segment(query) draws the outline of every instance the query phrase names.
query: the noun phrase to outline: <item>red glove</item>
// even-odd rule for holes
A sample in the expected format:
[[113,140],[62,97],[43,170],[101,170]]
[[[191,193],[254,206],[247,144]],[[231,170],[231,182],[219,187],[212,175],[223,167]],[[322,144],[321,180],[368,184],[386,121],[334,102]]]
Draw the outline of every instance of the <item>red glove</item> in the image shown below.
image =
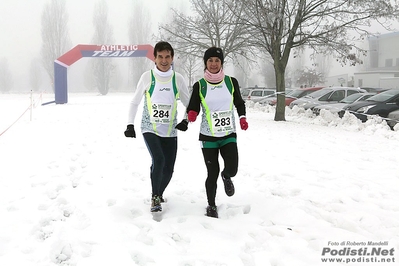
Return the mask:
[[240,120],[240,125],[242,130],[247,130],[248,128],[248,124],[246,120],[246,117],[241,117]]
[[196,119],[198,115],[198,112],[192,110],[191,109],[188,113],[187,119],[191,122],[194,122]]

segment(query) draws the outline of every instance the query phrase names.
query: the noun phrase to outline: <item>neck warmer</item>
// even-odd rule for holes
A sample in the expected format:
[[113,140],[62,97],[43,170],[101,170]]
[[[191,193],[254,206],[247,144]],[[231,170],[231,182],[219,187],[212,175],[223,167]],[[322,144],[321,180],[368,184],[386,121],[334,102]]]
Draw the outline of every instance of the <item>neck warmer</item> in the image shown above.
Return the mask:
[[168,77],[172,75],[173,73],[172,67],[171,66],[169,70],[165,72],[161,71],[155,66],[153,70],[156,74],[162,77]]
[[221,82],[224,78],[225,75],[222,67],[221,69],[218,73],[214,74],[213,74],[206,69],[204,75],[205,80],[206,80],[211,83],[217,83]]

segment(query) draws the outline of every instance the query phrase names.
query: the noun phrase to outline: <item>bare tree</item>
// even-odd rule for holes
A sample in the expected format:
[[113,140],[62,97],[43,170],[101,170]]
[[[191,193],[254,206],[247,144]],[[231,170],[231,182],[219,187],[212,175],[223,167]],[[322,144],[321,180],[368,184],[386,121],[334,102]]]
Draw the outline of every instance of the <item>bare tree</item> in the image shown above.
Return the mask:
[[52,85],[54,82],[54,61],[66,52],[71,48],[71,43],[67,23],[68,25],[68,15],[65,6],[66,0],[50,0],[44,7],[41,18],[42,30],[41,28],[42,43],[41,52],[42,56],[43,66],[49,77]]
[[[275,71],[272,60],[271,61],[270,57],[266,56],[266,59],[263,59],[261,66],[262,75],[265,81],[265,82],[268,87],[276,89],[276,78]],[[287,65],[285,79],[285,84],[287,88],[290,88],[293,84],[294,80],[294,76],[292,72],[292,67],[288,66]]]
[[247,41],[249,34],[246,25],[239,23],[244,7],[239,5],[233,10],[222,1],[204,0],[191,0],[193,16],[188,16],[172,8],[172,22],[159,26],[165,36],[161,36],[165,39],[172,39],[177,51],[183,55],[191,55],[202,58],[204,51],[211,46],[221,47],[224,51],[225,58],[233,59],[235,55],[241,55],[248,59],[253,60],[253,52]]
[[299,86],[309,87],[313,87],[313,86],[322,84],[325,82],[325,78],[324,73],[318,72],[316,68],[310,68],[306,67],[306,68],[299,70],[297,75],[298,77],[295,83],[301,85]]
[[11,72],[9,68],[8,62],[6,58],[4,57],[3,56],[0,60],[0,92],[9,92],[11,89],[13,85],[13,82]]
[[35,58],[31,61],[30,68],[30,84],[33,91],[39,91],[42,80],[41,73],[41,69],[39,65],[38,67],[38,61],[40,61],[36,58]]
[[[94,9],[93,22],[94,30],[93,43],[100,44],[114,44],[113,32],[110,24],[108,18],[108,6],[106,0],[99,0],[95,5]],[[92,62],[93,72],[96,86],[99,92],[103,95],[107,95],[110,89],[111,79],[113,75],[115,70],[115,66],[113,63],[113,59],[109,58],[95,58]]]
[[[359,1],[347,0],[229,0],[224,0],[227,5],[235,8],[239,5],[245,6],[244,14],[237,14],[236,18],[241,18],[240,23],[251,26],[251,44],[267,52],[271,56],[276,75],[277,92],[285,91],[285,72],[290,55],[293,49],[306,46],[318,53],[332,54],[343,64],[360,64],[359,55],[366,52],[356,44],[365,36],[370,34],[369,29],[370,23],[375,21],[388,28],[387,21],[398,18],[398,0],[387,1],[383,0],[365,0]],[[285,121],[285,112],[284,95],[279,93],[274,121]]]
[[198,76],[202,77],[203,73],[203,66],[204,64],[202,58],[201,61],[198,57],[191,54],[187,54],[184,56],[177,56],[175,55],[174,63],[173,64],[174,70],[178,72],[186,75],[188,79],[188,84],[190,88],[193,84],[194,84],[197,79],[198,81]]
[[[133,4],[132,14],[130,20],[128,31],[129,40],[133,44],[151,44],[151,31],[152,26],[151,21],[151,14],[147,8],[143,5],[141,1],[134,1]],[[147,58],[143,58],[140,57],[136,58],[129,58],[129,73],[128,84],[130,88],[134,83],[133,87],[136,85],[142,73],[149,69],[153,63]]]

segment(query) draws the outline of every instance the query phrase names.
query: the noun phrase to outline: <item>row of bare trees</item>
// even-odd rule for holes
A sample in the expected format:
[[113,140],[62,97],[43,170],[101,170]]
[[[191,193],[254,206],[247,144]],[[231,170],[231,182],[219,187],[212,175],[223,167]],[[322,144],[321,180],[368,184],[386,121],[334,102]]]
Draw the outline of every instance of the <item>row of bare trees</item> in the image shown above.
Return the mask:
[[[68,26],[69,18],[66,7],[68,3],[66,0],[50,0],[44,5],[41,16],[41,33],[42,43],[40,51],[40,58],[33,58],[31,61],[29,82],[33,91],[37,91],[41,87],[42,79],[42,69],[46,74],[53,89],[54,87],[54,61],[72,48],[72,46],[78,44],[72,44]],[[85,76],[84,84],[88,90],[97,90],[104,95],[108,93],[111,87],[118,88],[121,78],[118,69],[118,64],[114,62],[118,59],[102,58],[95,58],[87,64],[86,70],[81,74]],[[145,44],[152,43],[154,36],[152,32],[151,16],[150,11],[143,6],[144,1],[134,1],[130,7],[126,7],[130,12],[130,17],[127,29],[127,34],[131,44]],[[95,4],[92,19],[94,29],[91,40],[93,44],[115,44],[114,32],[109,17],[108,2],[105,0],[98,0]],[[144,58],[129,58],[128,77],[128,86],[133,87],[138,80],[141,74],[151,66],[152,62]],[[6,57],[0,58],[0,92],[8,92],[12,90],[13,84],[12,71],[11,71]]]
[[[42,47],[41,51],[43,65],[53,85],[54,82],[54,60],[62,55],[72,48],[68,27],[68,15],[66,11],[66,0],[51,0],[44,7],[42,15]],[[89,81],[86,85],[90,87],[95,87],[102,95],[106,95],[109,91],[111,84],[111,80],[115,73],[116,68],[112,59],[104,58],[95,58],[97,59],[89,62],[89,71],[91,75],[87,78]],[[113,31],[108,16],[108,7],[105,0],[100,0],[94,4],[93,20],[94,31],[92,41],[95,44],[114,44]]]
[[[68,15],[66,11],[66,0],[50,0],[45,6],[42,13],[42,44],[41,53],[43,66],[52,84],[54,77],[54,60],[55,60],[72,48],[68,27]],[[85,85],[90,88],[94,87],[103,95],[107,94],[112,86],[117,87],[119,74],[117,66],[113,59],[107,58],[94,58],[88,65],[90,74],[86,79]],[[149,11],[144,8],[141,1],[135,1],[131,9],[131,16],[127,34],[131,43],[138,44],[143,44],[150,43],[152,38],[150,16]],[[93,15],[93,24],[94,30],[92,40],[92,44],[115,44],[112,25],[109,19],[109,12],[106,0],[99,0],[95,3]],[[135,58],[131,58],[129,62],[129,72],[128,83],[133,84],[137,82],[142,72],[150,66],[151,62],[147,59]]]

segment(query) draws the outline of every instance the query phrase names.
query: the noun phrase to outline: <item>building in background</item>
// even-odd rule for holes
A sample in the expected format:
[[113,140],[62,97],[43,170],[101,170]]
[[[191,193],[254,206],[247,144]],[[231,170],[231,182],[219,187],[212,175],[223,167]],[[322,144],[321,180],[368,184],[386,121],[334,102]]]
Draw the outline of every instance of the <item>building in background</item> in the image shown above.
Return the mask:
[[399,88],[399,32],[394,32],[377,36],[369,37],[368,42],[369,47],[368,51],[368,55],[365,60],[365,67],[363,71],[354,73],[353,79],[355,87],[369,87],[389,89],[394,88]]
[[347,74],[342,74],[338,75],[330,76],[326,78],[325,83],[326,86],[332,86],[337,87],[335,86],[350,87],[354,87],[354,77],[346,73]]

